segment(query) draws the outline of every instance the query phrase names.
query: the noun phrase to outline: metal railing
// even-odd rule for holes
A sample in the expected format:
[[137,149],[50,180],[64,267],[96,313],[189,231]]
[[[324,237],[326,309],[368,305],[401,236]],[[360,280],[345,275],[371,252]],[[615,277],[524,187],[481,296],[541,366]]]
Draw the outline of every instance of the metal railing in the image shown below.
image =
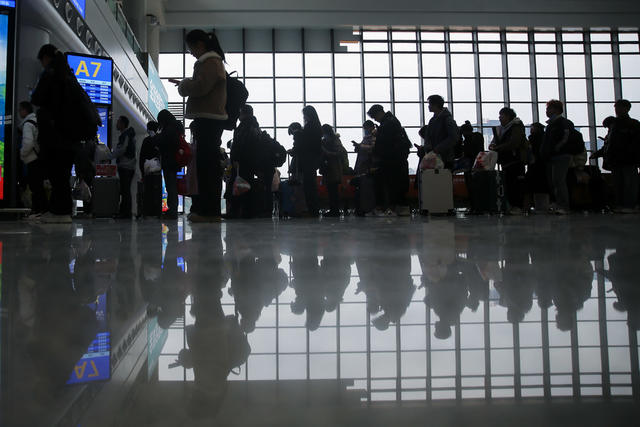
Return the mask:
[[137,57],[140,58],[142,50],[138,41],[126,18],[124,13],[119,2],[115,0],[106,0],[106,4],[107,3],[130,46],[133,50]]

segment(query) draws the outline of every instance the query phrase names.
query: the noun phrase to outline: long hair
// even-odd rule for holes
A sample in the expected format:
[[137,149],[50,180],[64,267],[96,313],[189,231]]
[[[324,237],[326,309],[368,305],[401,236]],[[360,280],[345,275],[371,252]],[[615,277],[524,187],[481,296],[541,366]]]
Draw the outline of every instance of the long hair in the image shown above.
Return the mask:
[[214,51],[221,57],[224,62],[225,58],[225,55],[223,50],[217,37],[214,32],[208,33],[200,29],[196,29],[189,32],[186,36],[186,43],[189,45],[193,45],[201,41],[204,44],[207,51]]
[[308,105],[303,108],[302,112],[303,116],[307,118],[307,123],[305,124],[305,128],[309,127],[314,129],[321,130],[321,125],[316,109],[312,106]]
[[327,136],[332,138],[335,137],[335,133],[332,126],[327,124],[323,124],[325,125],[322,125],[322,131],[324,135],[328,135]]
[[168,110],[164,109],[159,112],[157,117],[157,121],[159,125],[160,129],[164,129],[168,126],[175,124],[177,121],[176,117]]

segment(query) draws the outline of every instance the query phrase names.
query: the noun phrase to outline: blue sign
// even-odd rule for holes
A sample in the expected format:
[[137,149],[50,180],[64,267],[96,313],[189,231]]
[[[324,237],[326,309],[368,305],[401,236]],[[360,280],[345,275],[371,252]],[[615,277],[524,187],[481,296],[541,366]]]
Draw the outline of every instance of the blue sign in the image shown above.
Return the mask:
[[98,142],[102,144],[108,145],[108,129],[109,131],[108,115],[109,111],[107,107],[96,107],[101,119],[102,125],[98,129],[98,135],[97,133]]
[[86,0],[70,0],[71,3],[76,9],[83,19],[85,18],[86,2]]
[[168,96],[166,91],[152,60],[149,55],[148,62],[148,106],[153,117],[157,117],[158,113],[162,110],[168,108]]
[[110,379],[110,363],[111,351],[110,332],[108,332],[107,315],[107,293],[99,295],[94,303],[88,304],[88,307],[95,311],[99,332],[88,348],[86,353],[82,357],[76,364],[66,384],[75,384],[106,380]]
[[[16,3],[15,0],[0,0],[0,7],[6,7],[15,8]],[[83,2],[84,4],[84,0],[83,0]]]
[[67,60],[81,86],[85,89],[92,102],[99,104],[104,104],[111,105],[112,101],[112,59],[78,55],[72,54],[67,54]]

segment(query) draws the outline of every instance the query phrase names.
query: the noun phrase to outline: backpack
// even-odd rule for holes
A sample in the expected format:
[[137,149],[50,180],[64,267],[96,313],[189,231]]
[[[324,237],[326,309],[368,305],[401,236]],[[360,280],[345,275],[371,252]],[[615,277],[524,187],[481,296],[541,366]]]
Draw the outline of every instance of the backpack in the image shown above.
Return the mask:
[[[35,154],[39,157],[40,155],[40,153],[38,141],[38,133],[37,133],[36,134],[34,149]],[[38,132],[38,123],[34,120],[29,119],[31,120],[25,120],[25,124],[27,123],[31,124],[35,127],[36,131],[36,132]]]
[[187,166],[191,160],[192,154],[190,144],[188,144],[185,138],[185,135],[181,134],[179,138],[178,148],[175,155],[176,162],[179,168],[183,168]]
[[403,159],[407,159],[411,150],[412,144],[404,128],[401,128],[401,133],[396,143],[396,150],[398,155]]
[[72,142],[77,141],[85,141],[95,137],[98,132],[98,127],[102,125],[102,121],[96,108],[86,92],[79,83],[73,74],[69,73],[64,82],[63,118],[62,129]]
[[[233,315],[227,315],[224,320],[228,346],[228,357],[229,367],[234,374],[238,375],[240,367],[247,362],[251,349],[247,336],[241,328],[238,319],[238,314]],[[238,373],[233,370],[238,368]]]
[[223,127],[227,130],[235,130],[240,113],[241,108],[245,105],[249,95],[249,93],[244,84],[236,77],[230,76],[236,72],[229,74],[228,72],[226,77],[227,87],[227,99],[225,108],[228,116],[228,118],[224,123]]
[[261,135],[262,143],[266,146],[267,150],[266,155],[270,161],[271,165],[276,168],[282,166],[286,162],[287,154],[286,150],[278,141],[273,138],[264,130]]
[[585,144],[582,133],[575,129],[576,128],[571,128],[568,139],[566,143],[566,150],[568,154],[576,155],[581,153],[585,151]]

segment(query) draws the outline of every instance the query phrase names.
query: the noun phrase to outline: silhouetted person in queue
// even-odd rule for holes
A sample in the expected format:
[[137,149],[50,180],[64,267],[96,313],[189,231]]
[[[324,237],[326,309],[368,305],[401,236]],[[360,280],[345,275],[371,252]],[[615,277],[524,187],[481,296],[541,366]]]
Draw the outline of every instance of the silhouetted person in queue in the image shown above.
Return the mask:
[[505,179],[505,191],[510,207],[510,214],[522,214],[524,191],[524,180],[526,156],[526,144],[527,142],[524,125],[518,117],[513,109],[506,107],[500,110],[499,115],[500,126],[494,128],[494,138],[489,147],[489,149],[498,153],[498,162],[502,167]]
[[556,206],[555,213],[561,215],[566,215],[569,211],[569,192],[567,184],[567,175],[572,157],[568,150],[568,142],[571,131],[574,127],[572,122],[562,116],[564,109],[563,102],[556,100],[552,100],[547,103],[546,112],[548,118],[542,150],[542,157],[547,163],[548,182],[554,197]]
[[[297,143],[294,147],[297,165],[302,175],[302,182],[309,215],[313,217],[318,217],[319,211],[318,192],[316,174],[321,162],[322,152],[322,133],[321,124],[314,106],[305,106],[302,111],[304,121],[304,125],[301,133],[297,135]],[[296,135],[294,135],[294,142],[296,139]]]
[[545,126],[538,122],[531,125],[530,134],[528,138],[530,149],[530,157],[529,162],[525,176],[526,194],[529,199],[528,206],[533,205],[537,212],[547,212],[549,201],[549,187],[547,177],[547,165],[541,152],[544,139]]
[[377,198],[378,207],[376,212],[377,216],[410,216],[410,211],[406,197],[409,187],[408,157],[411,144],[399,120],[390,112],[386,112],[381,105],[375,104],[368,111],[368,116],[379,123],[376,135],[376,142],[372,152],[379,162],[379,168],[376,174]]
[[377,167],[377,163],[373,155],[377,131],[377,127],[373,121],[367,119],[362,126],[363,132],[363,138],[360,143],[352,142],[354,149],[357,154],[356,163],[354,167],[354,171],[355,175],[361,175],[371,173],[372,168]]
[[259,193],[258,183],[255,177],[261,161],[264,160],[260,158],[259,141],[261,130],[257,120],[253,114],[253,108],[249,105],[245,105],[241,110],[239,118],[240,122],[234,133],[233,143],[230,152],[230,157],[235,173],[246,181],[251,185],[251,189],[247,192],[239,196],[233,196],[231,206],[231,217],[240,218],[252,218],[255,214],[254,210],[255,204],[255,195]]
[[43,162],[41,158],[41,150],[38,140],[38,125],[36,115],[30,102],[22,101],[19,105],[19,115],[22,120],[20,126],[22,134],[20,152],[20,159],[26,168],[26,178],[32,197],[32,206],[31,213],[27,219],[36,219],[46,212],[48,203],[44,188],[45,171]]
[[181,123],[167,110],[163,110],[158,113],[157,119],[159,126],[159,133],[154,137],[161,154],[161,162],[167,195],[167,200],[168,210],[164,215],[165,219],[174,220],[178,218],[178,202],[177,179],[177,174],[180,168],[177,163],[176,157],[181,137],[184,133],[184,129]]
[[603,158],[602,168],[608,171],[612,171],[612,165],[609,164],[610,158],[606,155],[608,151],[611,132],[616,121],[616,118],[613,116],[608,116],[603,120],[602,125],[607,131],[607,133],[604,137],[600,136],[597,138],[603,141],[602,147],[596,151],[590,156],[590,160],[595,160],[601,158]]
[[445,102],[443,98],[439,95],[432,95],[427,98],[429,111],[433,113],[433,115],[423,132],[425,145],[418,149],[418,155],[421,159],[427,153],[432,151],[440,156],[444,162],[445,168],[450,169],[453,167],[455,145],[459,138],[458,133],[458,128],[449,110],[444,106]]
[[118,142],[112,153],[112,159],[116,160],[118,171],[120,186],[120,203],[119,218],[124,219],[131,219],[132,211],[132,200],[131,187],[135,173],[136,163],[136,138],[135,130],[130,125],[129,119],[125,116],[120,116],[116,124],[116,128],[121,133],[118,137]]
[[196,156],[199,194],[198,211],[193,213],[190,218],[191,222],[209,222],[221,220],[221,201],[223,169],[220,162],[221,158],[220,146],[224,123],[229,118],[225,109],[227,99],[226,82],[226,74],[224,65],[225,55],[215,34],[205,32],[201,30],[191,30],[186,37],[186,43],[189,50],[197,60],[194,66],[193,77],[182,80],[178,85],[178,90],[181,96],[188,97],[185,118],[193,120],[192,130],[198,145]]
[[[142,143],[139,155],[139,169],[143,184],[143,192],[142,215],[145,217],[160,217],[162,210],[161,167],[161,153],[155,138],[159,130],[159,124],[155,121],[151,121],[147,123],[147,135]],[[160,164],[160,170],[152,170],[144,165],[149,161]]]
[[340,194],[339,190],[342,180],[343,173],[348,169],[348,159],[346,150],[342,144],[339,135],[336,134],[331,126],[326,124],[322,126],[322,157],[320,169],[324,184],[328,190],[330,211],[323,215],[327,217],[340,217]]
[[635,213],[638,202],[639,186],[638,167],[640,163],[640,122],[630,117],[631,103],[624,99],[615,102],[616,118],[608,138],[608,148],[605,155],[605,159],[610,166],[612,171],[616,198],[617,212],[624,213]]
[[75,153],[79,148],[80,139],[73,137],[68,128],[69,119],[63,115],[68,114],[65,107],[67,103],[65,99],[67,95],[65,89],[67,79],[75,79],[74,73],[68,65],[65,56],[54,45],[48,44],[41,47],[37,56],[44,70],[31,96],[31,103],[38,107],[37,116],[40,148],[47,175],[52,187],[49,206],[49,212],[41,217],[39,221],[47,223],[70,223],[72,210],[71,186],[70,181]]
[[454,170],[470,171],[478,154],[484,150],[484,138],[480,132],[474,132],[473,127],[469,121],[467,121],[460,127],[460,131],[462,138],[460,139],[458,148],[460,156],[455,161]]

